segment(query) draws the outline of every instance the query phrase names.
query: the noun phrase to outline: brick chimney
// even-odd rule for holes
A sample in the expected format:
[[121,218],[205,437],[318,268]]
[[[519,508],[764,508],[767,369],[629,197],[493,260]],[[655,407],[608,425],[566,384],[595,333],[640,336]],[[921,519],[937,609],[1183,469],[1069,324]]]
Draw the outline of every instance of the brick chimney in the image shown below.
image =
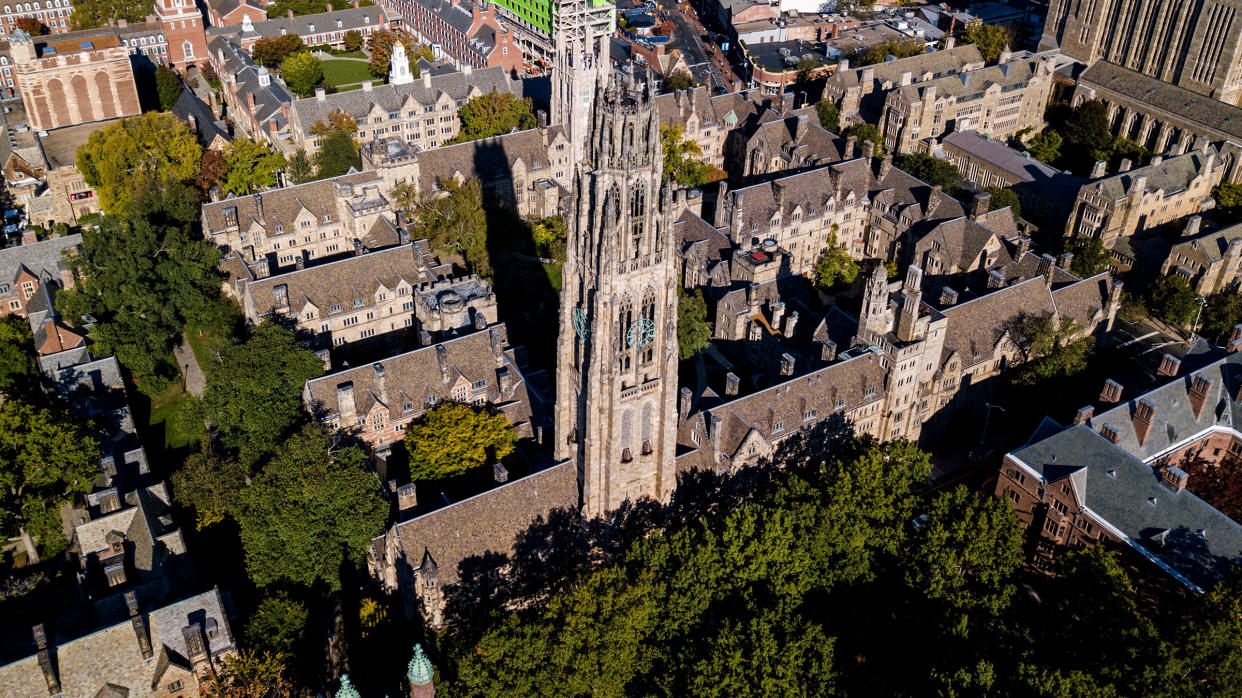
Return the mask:
[[1094,407],[1089,405],[1081,408],[1077,411],[1072,424],[1084,424],[1091,420],[1094,415]]
[[1167,353],[1164,353],[1157,372],[1158,376],[1169,377],[1175,377],[1179,372],[1181,360]]
[[1141,399],[1136,403],[1135,410],[1132,420],[1138,442],[1140,446],[1144,445],[1147,439],[1156,417],[1156,409],[1155,405],[1145,399]]
[[970,216],[971,220],[978,221],[986,221],[987,215],[990,209],[991,199],[991,193],[986,190],[980,190],[974,194]]
[[1228,344],[1228,351],[1231,353],[1242,350],[1242,324],[1234,325]]
[[1101,426],[1100,433],[1106,439],[1115,444],[1119,441],[1119,433],[1115,427],[1108,423],[1106,423]]
[[1188,475],[1181,467],[1169,466],[1160,470],[1160,478],[1162,483],[1174,491],[1179,492],[1185,490],[1188,484]]
[[1190,402],[1196,421],[1201,417],[1205,406],[1211,393],[1213,382],[1201,375],[1194,375],[1189,391]]
[[1099,397],[1099,402],[1110,403],[1116,403],[1120,401],[1123,390],[1123,385],[1112,379],[1105,380],[1105,382]]

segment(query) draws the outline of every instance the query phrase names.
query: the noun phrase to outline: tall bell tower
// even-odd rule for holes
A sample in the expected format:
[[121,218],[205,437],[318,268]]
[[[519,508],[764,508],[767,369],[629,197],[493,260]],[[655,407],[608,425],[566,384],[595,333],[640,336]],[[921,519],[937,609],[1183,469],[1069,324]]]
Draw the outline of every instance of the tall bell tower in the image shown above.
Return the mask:
[[591,127],[591,102],[598,82],[611,71],[608,44],[611,28],[607,22],[601,23],[601,16],[606,17],[612,5],[594,0],[557,0],[555,12],[554,50],[555,64],[552,73],[551,120],[553,124],[560,124],[567,130],[571,146],[571,163],[581,163],[586,155],[586,143]]
[[569,242],[563,276],[557,370],[556,456],[578,463],[583,510],[589,516],[599,515],[645,496],[666,502],[676,484],[675,476],[677,365],[677,276],[671,193],[662,183],[662,152],[658,115],[654,109],[654,84],[649,71],[641,83],[632,71],[628,78],[601,79],[596,87],[585,156],[575,182],[569,222]]

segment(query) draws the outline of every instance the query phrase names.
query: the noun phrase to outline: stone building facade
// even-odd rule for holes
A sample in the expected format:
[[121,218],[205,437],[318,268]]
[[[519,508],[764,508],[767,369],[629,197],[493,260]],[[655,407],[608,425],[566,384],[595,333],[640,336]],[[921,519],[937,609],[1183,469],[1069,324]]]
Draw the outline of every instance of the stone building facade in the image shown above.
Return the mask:
[[662,150],[659,118],[654,109],[654,85],[648,74],[644,86],[632,75],[623,82],[618,77],[597,87],[589,148],[577,185],[574,210],[569,214],[569,240],[562,295],[558,351],[555,457],[576,462],[581,472],[583,511],[596,516],[643,496],[666,502],[675,486],[677,363],[676,319],[677,249],[670,192],[662,184]]
[[1102,0],[1088,3],[1075,0],[1051,0],[1040,45],[1041,49],[1058,49],[1066,55],[1088,64],[1101,59],[1231,104],[1242,104],[1242,33],[1238,29],[1242,18],[1242,3],[1237,0],[1208,0],[1191,5],[1165,6],[1139,0]]
[[106,32],[86,38],[61,40],[54,35],[35,39],[20,31],[10,37],[10,49],[17,81],[31,126],[38,131],[137,114],[141,112],[129,51],[114,32]]
[[63,251],[76,247],[81,241],[81,234],[66,236],[0,249],[0,316],[10,315],[27,316],[26,306],[45,283],[53,283],[60,287],[73,287],[72,273],[63,263]]
[[306,410],[330,428],[354,433],[382,458],[396,442],[403,440],[408,425],[438,404],[452,402],[489,407],[504,415],[521,439],[533,439],[537,433],[531,398],[517,355],[509,345],[505,325],[498,324],[485,331],[475,332],[377,361],[369,365],[351,368],[308,381],[303,389],[303,400]]
[[1043,115],[1051,95],[1056,59],[1054,53],[1018,57],[1003,53],[1000,64],[917,82],[912,81],[889,92],[879,126],[885,140],[885,149],[895,153],[910,153],[919,150],[918,142],[957,130],[972,130],[991,138],[1008,139],[1024,129],[1037,130],[1044,126]]
[[1187,220],[1181,236],[1171,247],[1160,268],[1161,275],[1176,273],[1185,277],[1198,294],[1202,296],[1237,288],[1242,280],[1242,223],[1215,230],[1201,231],[1201,218],[1194,215]]
[[1225,174],[1226,165],[1220,161],[1214,147],[1206,146],[1202,149],[1167,158],[1157,156],[1145,167],[1128,170],[1128,163],[1123,163],[1124,171],[1112,176],[1095,179],[1083,185],[1076,198],[1066,225],[1066,237],[1093,237],[1102,239],[1106,247],[1112,248],[1121,240],[1168,222],[1198,213],[1214,205],[1211,192]]
[[304,264],[312,260],[353,253],[358,244],[372,249],[399,243],[399,233],[392,222],[393,214],[390,202],[382,192],[382,182],[374,172],[363,172],[205,204],[201,215],[203,235],[227,252],[235,252],[250,261],[266,258],[270,271],[293,268],[300,261]]
[[862,67],[851,67],[848,60],[840,61],[837,71],[827,78],[823,95],[838,106],[842,128],[858,123],[878,123],[883,116],[888,95],[893,91],[916,82],[923,83],[947,76],[970,72],[985,67],[984,62],[976,45],[966,45]]

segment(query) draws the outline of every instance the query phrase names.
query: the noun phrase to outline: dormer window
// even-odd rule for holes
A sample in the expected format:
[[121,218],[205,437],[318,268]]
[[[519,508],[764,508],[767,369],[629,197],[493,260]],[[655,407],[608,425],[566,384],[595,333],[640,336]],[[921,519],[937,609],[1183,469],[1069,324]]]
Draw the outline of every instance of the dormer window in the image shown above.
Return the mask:
[[355,298],[353,301],[353,307],[358,308],[363,306],[364,302],[362,298]]
[[332,304],[329,308],[330,313],[334,313],[338,312],[342,309],[341,308],[340,304]]

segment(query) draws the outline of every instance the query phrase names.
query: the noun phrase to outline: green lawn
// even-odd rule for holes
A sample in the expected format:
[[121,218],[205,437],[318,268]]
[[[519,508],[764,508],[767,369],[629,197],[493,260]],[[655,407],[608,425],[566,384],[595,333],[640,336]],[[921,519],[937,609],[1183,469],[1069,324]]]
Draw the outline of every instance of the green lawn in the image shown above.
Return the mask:
[[558,293],[562,287],[562,269],[563,265],[560,263],[542,264],[550,284]]
[[217,352],[226,345],[239,339],[244,333],[244,320],[240,307],[229,298],[221,297],[216,301],[220,306],[212,312],[205,314],[209,319],[204,322],[189,322],[184,330],[185,336],[201,368],[206,372],[211,364],[215,363]]
[[[166,451],[192,446],[199,441],[200,435],[184,429],[178,416],[189,395],[183,391],[180,383],[174,383],[162,394],[151,400],[148,422],[149,432],[153,434],[163,433],[164,441],[162,447]],[[147,444],[152,447],[159,444]]]
[[367,62],[344,60],[323,60],[322,65],[324,76],[324,84],[328,86],[337,86],[358,83],[373,78]]
[[[363,82],[354,84],[336,87],[336,93],[362,89]],[[373,85],[380,85],[384,84],[384,81],[380,80],[371,81]]]

